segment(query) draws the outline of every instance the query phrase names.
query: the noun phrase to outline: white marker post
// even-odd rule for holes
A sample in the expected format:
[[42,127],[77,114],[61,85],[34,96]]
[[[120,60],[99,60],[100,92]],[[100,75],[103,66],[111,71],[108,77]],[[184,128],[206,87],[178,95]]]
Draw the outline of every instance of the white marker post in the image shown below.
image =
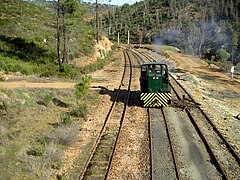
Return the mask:
[[118,34],[118,45],[120,40],[119,39],[119,31]]
[[232,66],[231,69],[231,77],[233,80],[234,70],[234,66]]
[[129,35],[130,36],[129,30],[128,32],[128,45],[130,42],[129,38],[130,39]]

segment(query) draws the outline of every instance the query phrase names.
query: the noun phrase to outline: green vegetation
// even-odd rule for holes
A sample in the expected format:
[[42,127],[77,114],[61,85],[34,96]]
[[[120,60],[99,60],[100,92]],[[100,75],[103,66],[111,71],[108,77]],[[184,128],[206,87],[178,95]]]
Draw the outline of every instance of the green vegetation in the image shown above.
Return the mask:
[[160,45],[162,46],[159,46],[159,49],[166,51],[178,52],[179,50],[179,49],[173,46],[164,45]]
[[[210,50],[211,55],[215,54],[220,49],[224,47],[229,54],[233,54],[233,59],[235,64],[240,62],[239,56],[240,54],[240,25],[239,21],[240,15],[240,2],[231,0],[209,0],[205,1],[191,0],[144,0],[131,5],[125,4],[102,15],[100,27],[101,34],[108,34],[109,39],[117,41],[118,33],[120,34],[120,41],[127,44],[127,35],[130,30],[130,43],[164,45],[170,45],[179,48],[182,52],[203,57],[206,51]],[[94,19],[91,24],[95,25]]]
[[114,61],[115,60],[112,55],[112,51],[107,54],[106,55],[104,58],[98,58],[97,61],[88,65],[87,65],[80,70],[83,74],[91,73],[91,72],[102,69],[103,67],[111,61]]
[[87,106],[84,104],[79,104],[77,108],[72,110],[69,114],[74,117],[81,117],[85,119],[87,116]]
[[59,127],[60,126],[67,126],[72,124],[73,120],[70,115],[66,114],[62,115],[60,115]]
[[217,59],[221,61],[222,62],[226,62],[227,60],[230,56],[230,55],[231,54],[227,53],[228,52],[223,49],[219,49],[216,53],[216,55]]
[[[56,2],[34,3],[26,1],[7,0],[0,0],[1,9],[0,12],[3,16],[0,20],[0,70],[3,70],[7,72],[20,72],[27,75],[36,74],[40,76],[61,76],[69,78],[73,78],[79,75],[78,70],[65,62],[64,66],[59,69],[59,63],[57,59],[56,32],[57,23],[56,18]],[[82,54],[88,54],[92,52],[92,47],[94,43],[93,29],[87,25],[84,19],[86,12],[85,6],[81,6],[77,3],[74,7],[77,7],[77,13],[66,14],[66,25],[68,34],[67,35],[68,42],[67,46],[69,61],[74,58],[79,56]],[[65,5],[69,13],[71,8],[67,0]],[[62,55],[64,51],[64,45],[60,44],[60,49]]]
[[90,87],[91,77],[87,76],[83,76],[85,77],[82,77],[81,81],[75,85],[76,90],[75,91],[76,98],[79,100],[84,97],[87,93]]
[[240,71],[240,63],[238,63],[235,68],[237,71]]
[[[10,90],[0,89],[0,94],[3,99],[0,104],[0,166],[5,168],[5,171],[1,173],[1,178],[8,179],[13,177],[17,179],[37,179],[40,177],[43,179],[48,179],[52,176],[56,175],[55,169],[61,168],[63,151],[78,140],[79,127],[84,121],[87,115],[87,107],[85,103],[84,96],[87,96],[91,78],[86,76],[82,78],[80,83],[76,85],[76,94],[71,90],[37,89],[28,89]],[[64,102],[71,105],[66,107],[62,107],[51,102],[55,98],[60,99]],[[81,98],[81,105],[79,102],[79,98]]]
[[27,62],[25,62],[8,57],[4,57],[4,55],[0,54],[0,69],[4,70],[6,73],[13,72],[21,72],[22,74],[31,75],[37,72],[38,66],[35,64]]

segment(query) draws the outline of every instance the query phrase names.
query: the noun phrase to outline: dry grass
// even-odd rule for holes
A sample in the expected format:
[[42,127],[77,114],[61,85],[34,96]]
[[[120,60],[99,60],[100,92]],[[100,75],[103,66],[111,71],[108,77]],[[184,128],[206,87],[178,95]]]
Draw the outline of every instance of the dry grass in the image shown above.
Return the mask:
[[[67,146],[77,141],[78,139],[78,129],[76,128],[81,121],[76,121],[75,117],[70,117],[71,122],[66,121],[67,123],[59,125],[60,118],[60,114],[66,114],[71,111],[77,106],[75,96],[73,90],[37,89],[30,89],[12,90],[0,89],[0,100],[4,100],[7,104],[7,114],[4,110],[0,110],[2,112],[0,118],[0,167],[6,169],[1,172],[1,179],[9,179],[13,177],[16,179],[47,179],[55,173],[56,169],[61,168],[61,157],[64,150]],[[71,107],[63,108],[55,105],[50,101],[53,96],[73,105]],[[38,104],[38,100],[42,100],[45,104]]]
[[59,126],[55,131],[48,135],[48,137],[50,141],[51,142],[67,146],[72,144],[76,142],[78,139],[78,129],[76,127],[70,126],[71,127],[63,126]]

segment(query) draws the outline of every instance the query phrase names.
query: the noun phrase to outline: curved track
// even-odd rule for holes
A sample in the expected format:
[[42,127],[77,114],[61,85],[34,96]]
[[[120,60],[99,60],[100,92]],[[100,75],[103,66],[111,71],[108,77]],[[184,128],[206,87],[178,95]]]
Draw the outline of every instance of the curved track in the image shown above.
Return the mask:
[[[118,142],[121,131],[125,114],[129,99],[130,94],[130,90],[132,78],[132,68],[131,61],[127,52],[128,51],[124,51],[125,64],[123,73],[121,81],[119,86],[117,92],[115,99],[112,104],[107,115],[102,128],[92,148],[91,152],[87,161],[78,179],[107,179],[109,172],[111,168],[112,162]],[[126,78],[128,78],[128,84],[127,95],[122,108],[120,104],[118,107],[118,111],[116,111],[116,106],[121,94],[121,89],[124,83],[123,83]],[[127,75],[127,71],[130,73]],[[115,121],[112,120],[115,118]],[[114,118],[113,116],[114,113]]]

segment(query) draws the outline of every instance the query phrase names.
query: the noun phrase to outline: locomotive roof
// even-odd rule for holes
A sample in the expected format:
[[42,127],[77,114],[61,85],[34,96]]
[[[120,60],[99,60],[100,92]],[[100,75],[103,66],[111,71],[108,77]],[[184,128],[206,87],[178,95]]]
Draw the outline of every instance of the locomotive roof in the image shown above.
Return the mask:
[[166,63],[156,62],[145,62],[140,65],[168,65]]

